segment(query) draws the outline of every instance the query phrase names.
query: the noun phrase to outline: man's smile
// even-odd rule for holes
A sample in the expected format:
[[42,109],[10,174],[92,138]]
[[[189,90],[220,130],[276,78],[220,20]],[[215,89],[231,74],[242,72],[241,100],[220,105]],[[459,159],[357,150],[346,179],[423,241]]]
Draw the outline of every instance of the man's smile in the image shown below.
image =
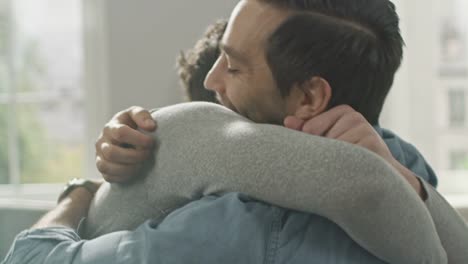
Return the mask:
[[220,94],[216,93],[216,98],[222,105],[239,114],[239,112],[235,106],[229,101],[229,99],[222,97]]

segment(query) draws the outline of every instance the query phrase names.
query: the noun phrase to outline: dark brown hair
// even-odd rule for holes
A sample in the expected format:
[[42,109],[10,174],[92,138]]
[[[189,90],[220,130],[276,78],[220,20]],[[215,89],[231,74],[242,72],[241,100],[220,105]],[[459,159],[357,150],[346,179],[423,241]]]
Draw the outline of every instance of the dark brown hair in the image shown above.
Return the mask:
[[283,97],[287,95],[294,84],[299,84],[315,76],[320,76],[328,81],[332,89],[332,97],[328,106],[329,108],[342,104],[348,104],[363,115],[372,124],[377,124],[386,97],[393,83],[394,76],[401,63],[404,43],[399,30],[399,19],[393,4],[387,0],[259,0],[279,8],[288,9],[295,12],[270,36],[266,49],[266,57]]
[[216,97],[214,92],[205,89],[204,84],[205,78],[219,56],[220,54],[219,45],[227,25],[227,20],[219,20],[208,28],[202,38],[198,41],[193,49],[181,53],[177,60],[178,73],[187,95],[190,101],[205,101],[217,103]]

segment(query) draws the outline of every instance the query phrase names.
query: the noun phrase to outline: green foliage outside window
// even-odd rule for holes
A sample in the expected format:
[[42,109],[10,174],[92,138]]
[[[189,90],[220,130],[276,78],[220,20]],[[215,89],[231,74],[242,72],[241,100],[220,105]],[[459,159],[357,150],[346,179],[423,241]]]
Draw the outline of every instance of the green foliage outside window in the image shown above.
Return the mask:
[[468,170],[468,155],[466,155],[465,159],[462,161],[461,162],[459,168],[461,170]]
[[[82,145],[70,146],[63,143],[56,143],[53,138],[48,138],[47,131],[40,122],[39,116],[40,104],[16,104],[13,111],[11,105],[0,102],[0,184],[8,184],[11,171],[9,167],[9,126],[8,119],[13,113],[16,124],[17,141],[19,156],[21,183],[52,183],[63,182],[70,178],[83,176],[83,156],[84,150]],[[18,52],[17,67],[14,78],[16,92],[25,92],[40,91],[42,82],[45,72],[43,61],[39,55],[38,49],[34,42],[32,40]],[[8,18],[0,9],[0,87],[0,95],[6,95],[6,85],[11,85],[4,80],[9,77],[7,72],[8,64],[7,46],[10,41]]]

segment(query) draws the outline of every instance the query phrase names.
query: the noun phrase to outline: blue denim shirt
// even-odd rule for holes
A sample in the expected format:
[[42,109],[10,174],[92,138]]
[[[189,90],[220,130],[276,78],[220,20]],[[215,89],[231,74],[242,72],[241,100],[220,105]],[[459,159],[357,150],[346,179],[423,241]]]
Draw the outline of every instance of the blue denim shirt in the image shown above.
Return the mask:
[[[6,258],[3,263],[57,263],[64,264],[103,263],[284,263],[331,263],[335,264],[344,263],[376,264],[384,262],[369,253],[352,240],[344,231],[331,221],[318,215],[302,213],[273,206],[252,200],[242,194],[232,193],[220,197],[209,196],[189,204],[175,211],[162,220],[149,220],[133,231],[115,232],[90,241],[82,240],[75,230],[63,227],[27,230],[17,236]],[[437,185],[437,179],[433,171],[416,149],[389,131],[376,127],[376,131],[382,136],[396,159],[433,185]]]

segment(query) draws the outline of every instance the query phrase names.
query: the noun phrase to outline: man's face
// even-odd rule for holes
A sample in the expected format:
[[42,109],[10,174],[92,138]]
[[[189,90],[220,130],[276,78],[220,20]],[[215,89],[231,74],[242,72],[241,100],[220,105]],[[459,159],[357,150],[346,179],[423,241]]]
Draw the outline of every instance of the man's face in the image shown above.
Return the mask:
[[241,0],[233,12],[221,43],[221,54],[211,70],[205,80],[205,87],[217,93],[217,98],[223,105],[255,122],[263,123],[282,124],[288,109],[286,101],[280,94],[265,57],[265,50],[267,39],[280,24],[289,16],[288,12],[274,8],[257,0]]

